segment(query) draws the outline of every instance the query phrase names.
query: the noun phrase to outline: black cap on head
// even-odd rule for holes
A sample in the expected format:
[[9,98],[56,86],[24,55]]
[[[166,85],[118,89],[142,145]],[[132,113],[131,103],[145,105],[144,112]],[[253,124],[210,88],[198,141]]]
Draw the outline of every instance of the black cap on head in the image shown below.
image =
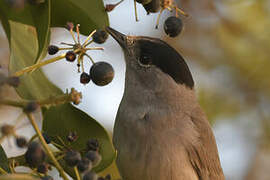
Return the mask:
[[[173,78],[176,83],[183,84],[192,89],[194,86],[194,82],[190,71],[185,61],[181,55],[173,48],[165,42],[159,39],[155,38],[140,36],[131,36],[135,44],[132,48],[136,48],[136,52],[138,52],[136,55],[138,60],[144,56],[148,56],[146,57],[151,60],[151,64],[154,65],[167,74]],[[117,41],[124,50],[128,48],[126,42],[127,36],[109,27],[105,28],[109,34]]]

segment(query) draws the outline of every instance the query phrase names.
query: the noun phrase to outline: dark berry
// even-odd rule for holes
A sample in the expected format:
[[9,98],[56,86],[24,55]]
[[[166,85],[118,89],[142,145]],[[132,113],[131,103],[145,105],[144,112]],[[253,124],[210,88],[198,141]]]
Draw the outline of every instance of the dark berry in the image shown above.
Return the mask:
[[153,0],[147,4],[143,4],[143,5],[145,9],[148,14],[150,13],[154,13],[159,12],[160,8],[160,0]]
[[75,61],[76,57],[76,54],[72,51],[68,51],[65,56],[65,57],[67,61],[71,62]]
[[72,150],[70,151],[68,151],[65,156],[64,159],[66,161],[67,165],[72,167],[77,165],[78,163],[81,159],[81,155],[78,151]]
[[53,55],[57,53],[59,50],[59,48],[57,46],[53,45],[49,45],[48,48],[48,53],[49,55]]
[[48,170],[49,165],[45,163],[41,163],[43,164],[38,165],[37,170],[37,172],[45,174],[49,171]]
[[78,136],[76,132],[69,132],[68,136],[67,134],[67,139],[69,142],[73,142],[77,140],[78,138]]
[[105,180],[111,180],[111,175],[109,174],[105,176]]
[[91,171],[87,172],[83,177],[83,180],[97,180],[98,178],[97,174]]
[[18,147],[23,148],[27,146],[27,141],[25,137],[16,137],[16,143]]
[[47,133],[43,132],[42,135],[47,144],[50,144],[51,142],[51,138]]
[[54,179],[50,176],[45,176],[40,179],[42,180],[52,180]]
[[90,139],[88,140],[86,146],[87,144],[87,150],[98,151],[99,149],[99,143],[97,139]]
[[2,135],[6,136],[10,135],[14,133],[14,126],[6,124],[1,127],[1,131]]
[[18,87],[20,83],[20,81],[19,77],[14,77],[16,76],[12,77],[8,77],[6,80],[6,83],[11,86],[16,87]]
[[36,167],[44,162],[45,158],[45,153],[42,148],[41,144],[37,142],[33,142],[31,143],[30,143],[27,150],[25,154],[25,158],[26,162],[31,166],[29,167]]
[[92,167],[92,162],[87,158],[82,158],[84,159],[80,160],[77,166],[78,170],[82,173],[91,169]]
[[34,112],[39,108],[39,104],[37,102],[33,101],[31,102],[30,102],[25,106],[23,110],[24,110],[25,113],[30,113]]
[[85,155],[85,157],[91,161],[93,166],[93,167],[97,166],[100,162],[102,158],[101,157],[97,151],[90,151],[92,150],[88,151]]
[[70,30],[72,29],[73,30],[74,28],[74,24],[71,22],[67,22],[66,25],[67,30],[71,31]]
[[90,70],[90,75],[92,80],[96,85],[100,86],[104,86],[108,84],[113,80],[114,76],[114,70],[112,66],[109,63],[105,62],[98,62],[94,64],[93,64]]
[[80,83],[85,84],[89,83],[91,79],[90,75],[84,72],[83,72],[80,77]]
[[179,34],[180,34],[183,28],[183,24],[181,19],[174,16],[170,16],[172,17],[167,18],[164,24],[164,29],[165,33],[171,37],[175,37]]
[[92,36],[94,42],[100,44],[104,43],[108,37],[108,33],[106,31],[102,30],[98,30],[93,34],[93,38]]

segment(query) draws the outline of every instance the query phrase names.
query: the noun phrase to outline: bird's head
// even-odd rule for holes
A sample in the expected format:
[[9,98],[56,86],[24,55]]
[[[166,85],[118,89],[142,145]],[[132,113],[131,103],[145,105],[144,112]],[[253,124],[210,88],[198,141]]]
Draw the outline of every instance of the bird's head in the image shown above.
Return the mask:
[[141,36],[128,36],[121,33],[109,27],[105,28],[109,34],[117,41],[122,48],[125,54],[125,59],[127,66],[127,72],[130,68],[142,77],[148,79],[152,79],[157,76],[157,72],[161,72],[166,76],[171,78],[178,84],[183,84],[193,90],[194,82],[190,71],[185,61],[181,55],[174,49],[165,42],[159,39]]

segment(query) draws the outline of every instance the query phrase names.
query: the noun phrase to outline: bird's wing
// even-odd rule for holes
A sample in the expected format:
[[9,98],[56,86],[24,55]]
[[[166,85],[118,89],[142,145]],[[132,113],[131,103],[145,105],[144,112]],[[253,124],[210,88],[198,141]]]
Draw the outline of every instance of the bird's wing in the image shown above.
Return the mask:
[[200,107],[198,107],[192,112],[191,119],[191,120],[195,126],[196,129],[199,134],[198,141],[189,146],[187,146],[187,150],[190,161],[192,165],[198,176],[199,180],[223,180],[225,179],[223,173],[220,163],[215,139],[213,134],[209,123]]

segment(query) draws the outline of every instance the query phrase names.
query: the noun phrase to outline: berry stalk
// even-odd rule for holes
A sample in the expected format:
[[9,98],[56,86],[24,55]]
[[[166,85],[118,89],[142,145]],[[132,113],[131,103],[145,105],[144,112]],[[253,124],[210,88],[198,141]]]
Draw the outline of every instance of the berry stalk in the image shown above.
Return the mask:
[[4,169],[0,167],[0,174],[7,174],[7,173]]
[[45,140],[42,135],[41,131],[40,131],[38,126],[35,121],[32,113],[27,113],[27,116],[30,122],[37,134],[43,147],[47,154],[50,158],[55,166],[59,172],[61,176],[64,180],[68,180],[68,178],[63,169],[56,159],[52,152],[49,148]]
[[77,180],[81,180],[78,170],[77,166],[75,166],[74,169],[76,176]]

